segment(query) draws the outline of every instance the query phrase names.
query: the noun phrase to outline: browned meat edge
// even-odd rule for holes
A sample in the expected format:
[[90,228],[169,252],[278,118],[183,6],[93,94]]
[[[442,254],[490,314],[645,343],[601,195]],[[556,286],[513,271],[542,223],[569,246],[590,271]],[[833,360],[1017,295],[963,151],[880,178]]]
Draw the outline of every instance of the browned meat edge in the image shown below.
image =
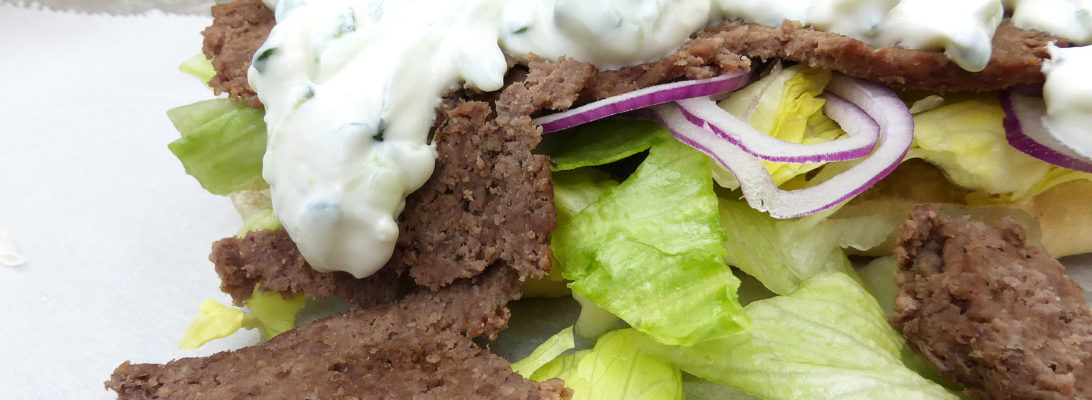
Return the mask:
[[302,293],[311,298],[323,298],[333,295],[339,296],[356,307],[366,307],[395,300],[399,297],[399,277],[394,269],[383,269],[369,277],[359,280],[345,272],[327,273],[318,272],[308,265],[287,233],[282,230],[251,232],[243,238],[229,237],[214,243],[210,258],[221,278],[221,290],[231,295],[235,305],[242,306],[250,296],[256,285],[260,283],[263,291],[280,293],[285,296]]
[[943,91],[983,91],[998,90],[1020,83],[1042,83],[1045,78],[1040,71],[1042,59],[1048,58],[1046,45],[1052,41],[1064,46],[1069,44],[1065,40],[1038,32],[1020,30],[1007,23],[1002,24],[995,33],[990,64],[981,72],[969,72],[961,68],[940,52],[908,49],[890,46],[876,49],[858,40],[839,35],[801,28],[795,24],[787,22],[780,27],[774,27],[733,21],[721,24],[700,35],[717,38],[724,48],[749,57],[764,59],[784,59],[803,63],[813,67],[835,70],[857,77],[895,87]]
[[[547,239],[555,220],[547,158],[530,153],[540,140],[538,131],[528,116],[542,109],[566,109],[582,99],[607,96],[682,77],[703,78],[750,67],[748,62],[702,38],[689,42],[684,49],[657,62],[616,71],[600,72],[592,65],[565,59],[553,62],[531,57],[526,70],[513,69],[506,87],[501,93],[463,95],[481,98],[485,102],[469,102],[456,98],[448,100],[439,112],[434,142],[440,155],[432,179],[409,197],[400,221],[399,244],[387,268],[409,274],[417,284],[437,289],[457,279],[473,276],[490,265],[503,264],[520,271],[521,278],[536,277],[549,267],[550,256]],[[324,274],[311,271],[297,251],[280,233],[252,233],[245,239],[227,238],[217,243],[211,256],[223,281],[222,290],[231,294],[236,304],[242,304],[258,282],[263,289],[289,295],[298,291],[315,298],[335,294],[362,306],[389,300],[394,293],[396,277],[387,272],[359,283],[346,274]],[[234,13],[258,13],[251,7],[221,6],[220,16],[204,34],[214,38],[227,28],[220,21],[257,20],[261,18],[230,16]],[[230,67],[232,71],[245,71],[250,59],[232,55],[227,58],[247,65]],[[231,49],[252,54],[262,40],[256,40],[246,49]]]
[[491,107],[483,102],[457,102],[449,107],[435,137],[439,157],[434,174],[427,183],[410,197],[400,220],[399,241],[392,260],[376,275],[359,281],[346,273],[318,273],[309,267],[284,232],[254,232],[241,239],[232,237],[217,242],[210,257],[222,279],[222,287],[239,305],[248,298],[255,285],[260,283],[262,290],[279,292],[286,295],[300,292],[315,298],[338,295],[361,307],[390,300],[397,296],[398,274],[406,270],[418,285],[438,289],[458,279],[474,276],[493,264],[518,270],[520,279],[541,277],[550,267],[549,235],[556,221],[548,158],[531,153],[541,137],[526,115],[514,118],[495,116]]
[[[895,87],[943,91],[996,90],[1023,83],[1042,83],[1044,78],[1040,71],[1041,60],[1049,57],[1045,47],[1050,41],[1066,47],[1069,41],[1043,33],[1021,30],[1006,22],[995,32],[990,64],[981,72],[966,72],[940,52],[893,47],[874,48],[861,41],[836,34],[806,29],[788,21],[780,27],[776,27],[733,21],[726,21],[697,35],[679,51],[653,63],[599,73],[587,82],[581,93],[581,103],[595,100],[682,77],[700,79],[747,66],[747,61],[739,56],[763,59],[783,59],[832,70]],[[209,83],[218,93],[226,92],[260,108],[260,102],[245,80],[250,61],[274,23],[272,15],[258,0],[239,0],[234,3],[214,7],[214,24],[205,30],[204,53],[213,61],[217,74]],[[560,108],[550,104],[551,110]]]
[[462,398],[549,399],[568,398],[571,394],[557,378],[543,383],[526,380],[512,371],[505,360],[478,347],[468,336],[491,335],[503,328],[508,314],[506,303],[518,294],[518,278],[507,268],[494,268],[472,280],[462,280],[438,292],[422,290],[396,302],[328,317],[305,325],[258,345],[205,357],[179,359],[165,364],[121,364],[106,384],[124,399],[246,398],[321,399],[449,399]]
[[249,85],[247,78],[248,71],[255,52],[265,40],[275,23],[274,14],[259,0],[238,0],[228,4],[212,6],[213,24],[202,32],[204,37],[203,50],[205,57],[211,60],[216,74],[208,83],[217,95],[227,93],[233,98],[241,99],[250,105],[259,109],[264,108],[257,95]]
[[931,361],[946,378],[966,386],[969,394],[980,399],[1092,399],[1092,315],[1083,299],[1081,287],[1065,275],[1061,264],[1037,248],[1027,247],[1023,230],[1010,220],[999,229],[965,219],[943,216],[935,206],[918,206],[903,229],[895,253],[900,267],[895,278],[901,289],[896,300],[892,323],[906,338],[911,347]]

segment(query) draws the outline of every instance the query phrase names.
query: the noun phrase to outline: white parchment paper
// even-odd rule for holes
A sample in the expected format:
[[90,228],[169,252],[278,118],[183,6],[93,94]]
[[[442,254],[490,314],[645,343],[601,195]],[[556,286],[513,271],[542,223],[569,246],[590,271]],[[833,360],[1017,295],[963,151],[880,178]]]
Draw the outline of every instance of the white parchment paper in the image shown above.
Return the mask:
[[212,240],[233,234],[241,224],[228,199],[208,194],[187,174],[165,146],[178,136],[163,112],[167,109],[213,96],[198,80],[178,72],[177,64],[201,51],[200,31],[212,21],[207,17],[166,15],[160,12],[120,17],[55,12],[0,3],[0,227],[6,227],[26,263],[15,267],[0,267],[0,399],[76,399],[117,398],[102,385],[121,361],[160,362],[187,355],[201,355],[257,341],[257,333],[246,332],[189,354],[176,349],[177,341],[206,296],[228,304],[229,298],[218,291],[218,280],[207,257]]
[[[115,398],[102,384],[121,361],[164,362],[177,357],[204,355],[257,342],[258,333],[250,331],[216,341],[195,352],[182,352],[175,346],[205,297],[228,303],[231,299],[217,290],[219,282],[207,257],[212,241],[233,234],[241,223],[226,198],[209,195],[189,176],[165,146],[178,136],[163,111],[212,96],[202,83],[177,71],[177,64],[200,51],[200,30],[211,22],[207,16],[180,16],[147,9],[204,13],[211,1],[43,0],[43,5],[21,6],[0,0],[0,227],[6,227],[26,263],[13,267],[0,266],[0,389],[0,399],[66,399]],[[492,348],[513,358],[521,355],[575,318],[571,304],[560,313],[541,302],[526,301],[516,306],[512,327]],[[1092,255],[1068,259],[1072,274],[1092,289]],[[49,11],[68,8],[97,14]]]

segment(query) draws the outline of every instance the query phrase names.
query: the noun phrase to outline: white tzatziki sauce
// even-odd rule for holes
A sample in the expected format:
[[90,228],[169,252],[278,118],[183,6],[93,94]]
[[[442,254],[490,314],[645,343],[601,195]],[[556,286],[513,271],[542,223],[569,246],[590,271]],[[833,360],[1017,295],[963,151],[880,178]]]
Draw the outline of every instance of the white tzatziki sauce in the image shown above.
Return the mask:
[[276,7],[277,24],[254,58],[248,78],[265,106],[269,137],[263,174],[270,187],[274,211],[309,263],[319,271],[346,271],[359,278],[373,274],[390,259],[398,234],[396,218],[404,207],[406,196],[424,184],[433,171],[436,153],[426,139],[442,94],[461,82],[488,92],[501,88],[508,67],[500,43],[513,54],[539,53],[553,58],[568,54],[605,65],[622,66],[653,60],[672,51],[709,21],[708,0],[614,1],[562,1],[509,2],[497,0],[281,0]]
[[[280,0],[275,3],[276,26],[254,58],[248,79],[265,106],[269,138],[262,172],[270,187],[275,213],[310,264],[319,271],[345,271],[359,278],[373,274],[389,260],[399,233],[396,221],[408,195],[426,182],[434,169],[436,150],[426,142],[442,94],[460,84],[488,91],[501,89],[507,68],[505,53],[518,58],[533,53],[552,59],[564,56],[610,68],[639,64],[667,55],[708,24],[732,17],[778,26],[784,18],[863,40],[875,46],[894,44],[915,48],[941,48],[964,69],[980,70],[989,59],[992,35],[1002,16],[1001,0],[522,0]],[[1018,13],[1029,3],[1040,0],[1016,0]],[[1051,68],[1065,71],[1065,61]],[[1035,15],[1048,15],[1036,8]]]
[[1087,44],[1092,43],[1092,0],[1008,0],[1006,5],[1012,9],[1012,16],[1013,24],[1020,28],[1044,31],[1080,44]]
[[772,0],[715,0],[724,18],[736,18],[768,25],[779,25],[786,19],[799,22],[816,29],[840,34],[861,40],[875,47],[894,45],[916,49],[943,49],[946,55],[964,69],[980,72],[988,63],[992,48],[992,37],[1003,16],[1004,10],[1000,0]]
[[1046,79],[1043,89],[1044,100],[1046,105],[1046,114],[1043,118],[1043,124],[1063,143],[1082,156],[1092,158],[1092,80],[1087,77],[1092,69],[1092,46],[1066,48],[1050,47],[1051,60],[1044,63],[1043,68]]

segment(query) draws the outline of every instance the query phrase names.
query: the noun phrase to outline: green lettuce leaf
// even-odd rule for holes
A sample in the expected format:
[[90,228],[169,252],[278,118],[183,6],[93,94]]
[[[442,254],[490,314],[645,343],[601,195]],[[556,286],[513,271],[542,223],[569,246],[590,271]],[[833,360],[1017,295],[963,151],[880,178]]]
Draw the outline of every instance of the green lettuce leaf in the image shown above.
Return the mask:
[[677,344],[692,344],[744,330],[749,324],[736,297],[739,282],[724,262],[726,237],[718,221],[717,205],[710,174],[710,161],[705,155],[663,134],[652,146],[648,157],[626,181],[610,189],[556,230],[552,237],[552,247],[566,278],[572,281],[570,288],[639,329],[666,343]]
[[789,220],[776,220],[761,212],[754,210],[743,200],[721,198],[719,203],[720,221],[729,239],[725,243],[727,250],[727,262],[761,281],[765,287],[777,294],[788,294],[795,290],[801,283],[818,274],[830,271],[839,271],[852,274],[852,265],[839,244],[840,235],[837,230],[832,230],[823,222],[826,213]]
[[745,308],[753,321],[752,329],[739,334],[686,347],[665,345],[650,338],[639,339],[641,348],[671,361],[687,372],[715,383],[723,384],[765,399],[954,399],[959,398],[941,386],[922,377],[906,366],[902,358],[906,348],[902,337],[888,325],[875,299],[847,274],[833,272],[819,275],[805,282],[792,294],[752,303]]
[[279,293],[271,292],[261,292],[256,288],[251,298],[247,300],[246,305],[252,312],[256,320],[254,324],[262,333],[265,339],[270,339],[295,327],[296,316],[306,303],[306,297],[301,293],[295,294],[291,299],[285,299]]
[[895,281],[895,273],[897,269],[897,262],[893,256],[875,258],[866,265],[857,270],[859,276],[863,282],[865,287],[873,296],[877,301],[883,311],[884,315],[888,317],[893,315],[894,301],[898,293],[899,289]]
[[187,328],[178,346],[181,350],[194,350],[210,341],[229,336],[248,324],[250,316],[240,309],[225,306],[211,299],[205,299],[199,307],[199,313]]
[[602,193],[619,184],[605,172],[592,168],[581,168],[579,169],[554,172],[552,178],[554,193],[554,203],[557,210],[557,222],[559,226],[565,224],[574,215],[599,198]]
[[183,164],[188,174],[195,177],[205,189],[212,193],[223,195],[265,184],[262,178],[262,161],[266,145],[266,126],[263,120],[264,112],[228,99],[213,99],[169,110],[168,117],[183,136],[167,146]]
[[179,67],[180,71],[196,77],[206,84],[215,76],[216,72],[210,60],[205,57],[204,54],[198,54],[183,62]]
[[574,326],[576,334],[582,338],[589,339],[594,339],[599,337],[603,334],[614,329],[618,326],[621,319],[578,293],[572,293],[572,297],[581,305],[580,313]]
[[283,227],[275,214],[272,206],[269,186],[263,186],[234,192],[229,195],[236,210],[244,221],[243,225],[237,233],[236,237],[243,238],[248,232],[266,230],[274,230]]
[[612,118],[585,124],[569,129],[544,135],[542,142],[536,150],[550,155],[553,171],[560,171],[611,163],[649,149],[653,142],[666,133],[666,129],[653,122],[629,119]]
[[527,357],[517,362],[511,364],[514,371],[524,377],[530,379],[533,374],[545,365],[555,359],[563,353],[575,347],[574,331],[572,327],[568,327],[547,339],[543,344],[539,346]]
[[251,310],[252,314],[236,308],[225,306],[211,299],[205,299],[199,307],[199,313],[187,328],[179,345],[180,350],[194,350],[210,341],[229,336],[241,329],[259,329],[266,340],[294,328],[296,316],[306,303],[306,297],[302,294],[298,294],[289,299],[284,299],[280,294],[272,292],[260,292],[256,286],[254,291],[246,306]]
[[597,340],[594,348],[564,355],[546,364],[531,375],[531,380],[542,381],[553,378],[561,378],[574,392],[573,400],[609,400],[613,399],[662,400],[683,400],[681,371],[673,365],[650,355],[639,349],[636,340],[643,335],[632,329],[622,329],[606,333]]
[[1068,170],[1048,164],[1020,152],[1007,143],[1003,124],[1004,112],[995,96],[980,96],[975,98],[946,105],[915,115],[914,147],[909,151],[909,157],[919,157],[942,168],[949,179],[959,186],[992,194],[1008,194],[1014,199],[1024,199],[1035,195],[1063,182],[1078,179],[1092,179],[1092,174]]

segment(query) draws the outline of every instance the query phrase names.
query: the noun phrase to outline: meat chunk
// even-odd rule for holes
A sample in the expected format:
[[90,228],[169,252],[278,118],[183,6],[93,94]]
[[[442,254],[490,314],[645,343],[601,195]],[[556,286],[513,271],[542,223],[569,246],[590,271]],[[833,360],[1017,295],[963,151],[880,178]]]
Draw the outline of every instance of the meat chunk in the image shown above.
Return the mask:
[[357,279],[345,272],[324,273],[315,270],[308,265],[285,230],[249,232],[244,238],[231,237],[222,239],[213,244],[213,250],[209,257],[221,279],[221,290],[231,295],[234,305],[241,306],[250,297],[256,285],[260,285],[261,290],[280,293],[286,297],[300,292],[311,298],[323,298],[333,295],[343,298],[350,306],[363,308],[392,301],[399,297],[399,279],[394,270],[384,269],[373,275],[363,279]]
[[205,57],[211,60],[216,74],[208,83],[214,90],[216,94],[227,93],[233,98],[242,100],[256,108],[264,108],[248,81],[247,74],[256,50],[263,44],[275,23],[274,14],[259,0],[238,0],[228,4],[216,5],[212,7],[213,24],[205,29],[202,33],[204,37],[203,50]]
[[257,283],[264,290],[290,295],[299,292],[315,298],[337,295],[363,307],[394,299],[398,293],[398,273],[407,271],[418,285],[438,289],[458,279],[473,277],[492,265],[500,265],[517,271],[520,280],[541,277],[550,269],[549,233],[553,231],[556,220],[548,157],[531,152],[540,140],[540,133],[527,116],[498,119],[489,104],[478,102],[462,102],[447,110],[434,141],[439,155],[433,176],[425,185],[408,198],[406,207],[399,221],[400,235],[392,260],[376,275],[359,281],[346,273],[323,273],[312,270],[284,231],[250,233],[244,238],[226,238],[214,244],[211,258],[223,282],[221,288],[232,296],[236,304],[242,304]]
[[447,111],[434,138],[439,155],[434,173],[425,186],[410,196],[399,221],[401,230],[395,254],[389,265],[400,270],[406,270],[417,284],[437,289],[457,279],[473,277],[491,265],[500,265],[517,270],[521,279],[542,277],[550,267],[549,233],[555,228],[556,218],[548,157],[531,153],[540,140],[539,132],[526,115],[516,118],[497,118],[489,104],[478,102],[462,102]]
[[1023,83],[1042,83],[1045,78],[1040,70],[1042,60],[1048,57],[1046,46],[1053,41],[1062,46],[1069,44],[1065,40],[1042,33],[1021,30],[1007,23],[1001,25],[995,32],[990,62],[982,72],[970,72],[962,69],[941,52],[890,47],[874,48],[861,41],[840,35],[801,28],[796,24],[788,22],[779,27],[732,21],[721,24],[698,36],[714,38],[727,50],[753,58],[766,59],[782,59],[804,63],[810,66],[839,71],[860,78],[896,87],[942,91],[995,90]]
[[572,395],[557,379],[541,383],[526,380],[514,372],[505,360],[480,348],[467,336],[490,335],[503,327],[507,317],[505,305],[518,291],[518,281],[510,271],[500,268],[488,271],[472,281],[461,281],[437,292],[423,290],[398,301],[369,309],[352,311],[318,320],[282,334],[267,342],[235,351],[218,353],[208,357],[178,359],[166,364],[121,364],[105,386],[116,391],[121,399],[248,398],[311,399],[441,399],[464,398],[499,399],[558,399]]
[[900,267],[895,278],[900,288],[891,323],[903,333],[911,347],[928,358],[946,378],[966,386],[968,394],[980,399],[1092,399],[1092,316],[1079,285],[1067,277],[1061,264],[1037,248],[1026,246],[1023,230],[1013,222],[997,228],[964,219],[944,216],[934,206],[921,206],[915,209],[903,229],[895,253]]

